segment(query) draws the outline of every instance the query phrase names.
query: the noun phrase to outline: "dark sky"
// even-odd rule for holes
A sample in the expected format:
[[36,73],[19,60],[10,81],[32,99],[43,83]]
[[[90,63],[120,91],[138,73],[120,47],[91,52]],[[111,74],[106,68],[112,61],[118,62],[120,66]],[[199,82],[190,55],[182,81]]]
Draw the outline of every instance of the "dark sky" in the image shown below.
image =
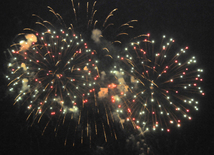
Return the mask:
[[[176,130],[166,136],[161,134],[150,138],[151,144],[155,149],[157,154],[176,154],[174,155],[184,154],[188,155],[195,154],[212,154],[214,142],[214,108],[212,96],[213,94],[213,71],[214,67],[213,63],[214,59],[214,36],[214,10],[214,2],[211,0],[150,0],[103,0],[97,2],[96,9],[98,10],[96,18],[102,20],[114,7],[118,9],[111,21],[117,24],[133,19],[137,19],[139,23],[136,23],[131,35],[136,36],[137,34],[150,33],[155,39],[159,39],[163,35],[174,38],[179,45],[184,46],[189,46],[189,51],[195,55],[200,65],[204,70],[204,75],[203,89],[207,95],[200,100],[200,111],[195,114],[193,119],[190,123],[186,123],[182,129]],[[0,153],[7,154],[42,154],[49,151],[54,154],[57,152],[68,153],[74,151],[69,147],[63,147],[60,140],[54,138],[49,135],[41,137],[38,133],[37,129],[26,128],[24,116],[15,110],[16,109],[4,94],[5,85],[4,81],[1,85],[1,94],[0,133]],[[26,27],[33,27],[34,23],[31,15],[34,13],[45,19],[49,20],[49,13],[47,7],[49,4],[56,12],[60,13],[67,25],[72,22],[72,6],[70,0],[35,0],[23,0],[19,1],[11,0],[1,2],[0,16],[1,22],[0,34],[1,76],[5,70],[5,57],[4,52],[13,42],[16,35]],[[117,154],[132,154],[132,152],[125,152],[123,148],[117,149],[114,147],[124,147],[122,140],[111,144],[95,144],[98,146],[104,146],[104,150],[95,149],[84,151],[93,154]],[[82,153],[85,147],[80,146],[72,153],[77,154]],[[81,1],[83,4],[87,1]],[[1,77],[1,83],[4,79]],[[106,150],[112,147],[112,150]]]

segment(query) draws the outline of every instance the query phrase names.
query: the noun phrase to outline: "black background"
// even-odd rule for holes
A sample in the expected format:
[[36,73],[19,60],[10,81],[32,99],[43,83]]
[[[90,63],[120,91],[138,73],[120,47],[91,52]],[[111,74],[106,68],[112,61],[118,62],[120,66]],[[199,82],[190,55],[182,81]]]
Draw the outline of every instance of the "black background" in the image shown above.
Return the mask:
[[[181,128],[166,134],[156,134],[150,137],[149,141],[154,150],[155,154],[176,154],[174,155],[184,154],[188,155],[195,154],[212,154],[214,151],[213,147],[214,145],[214,121],[213,88],[213,80],[214,40],[213,36],[214,20],[214,2],[211,0],[181,0],[177,1],[171,0],[103,0],[97,2],[96,9],[98,10],[97,18],[104,18],[109,12],[115,8],[119,8],[112,20],[115,24],[124,22],[133,19],[138,19],[138,22],[130,35],[133,36],[144,33],[149,33],[156,39],[160,39],[162,35],[174,38],[181,47],[189,46],[189,52],[196,56],[199,66],[204,69],[204,74],[203,89],[206,94],[200,101],[199,111],[194,113],[193,119],[188,123],[182,124]],[[9,97],[4,94],[6,86],[3,76],[6,71],[6,59],[4,53],[14,41],[15,36],[26,27],[32,27],[35,25],[32,21],[32,13],[37,14],[43,18],[49,20],[49,15],[47,6],[50,6],[64,18],[66,24],[71,23],[69,15],[72,11],[72,6],[70,0],[39,0],[35,1],[31,0],[25,0],[19,1],[12,0],[1,2],[0,19],[1,24],[0,31],[1,81],[0,134],[0,154],[55,154],[59,153],[66,154],[135,154],[131,151],[125,151],[125,142],[121,140],[110,144],[95,144],[98,146],[104,146],[103,150],[99,151],[97,147],[93,149],[87,149],[83,146],[74,149],[70,146],[64,147],[58,140],[50,135],[43,136],[38,132],[36,128],[27,128],[25,122],[25,117],[21,112],[17,111],[17,107],[12,106]],[[82,4],[87,1],[81,1]],[[108,148],[112,148],[110,151]]]

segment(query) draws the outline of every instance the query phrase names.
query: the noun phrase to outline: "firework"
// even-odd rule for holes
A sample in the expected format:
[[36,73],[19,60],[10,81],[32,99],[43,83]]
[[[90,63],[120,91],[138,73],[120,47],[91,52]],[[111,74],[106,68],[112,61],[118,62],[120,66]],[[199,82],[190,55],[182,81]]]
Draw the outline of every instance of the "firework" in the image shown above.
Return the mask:
[[120,101],[118,101],[118,113],[126,113],[127,115],[126,121],[131,121],[134,127],[138,129],[143,125],[146,125],[154,130],[159,129],[163,131],[170,131],[170,127],[175,123],[179,128],[181,125],[182,118],[192,119],[191,112],[193,109],[198,110],[198,102],[197,97],[204,94],[203,90],[201,90],[200,84],[203,80],[201,76],[203,69],[197,68],[195,55],[188,59],[188,47],[179,50],[175,47],[173,45],[175,41],[171,39],[167,42],[164,35],[160,46],[156,47],[154,41],[149,39],[150,35],[141,35],[147,38],[138,42],[131,42],[117,57],[117,62],[111,73],[115,75],[117,79],[117,88]]
[[[19,92],[15,99],[15,104],[20,101],[27,104],[28,109],[32,110],[29,116],[33,113],[39,116],[39,121],[44,113],[48,113],[54,115],[57,113],[67,113],[68,111],[73,112],[78,111],[78,107],[77,103],[78,97],[81,97],[86,93],[93,88],[94,82],[98,76],[97,72],[96,63],[92,58],[94,52],[89,49],[86,42],[81,37],[81,35],[71,34],[63,30],[58,31],[52,31],[48,28],[46,32],[40,33],[36,32],[33,34],[25,34],[26,41],[20,41],[18,50],[12,49],[13,58],[8,65],[9,70],[11,70],[11,75],[6,78],[12,81],[8,84],[10,92]],[[12,48],[17,46],[15,43]]]
[[[50,7],[48,7],[57,20],[53,24],[34,14],[37,19],[38,30],[29,28],[25,28],[23,33],[18,34],[21,41],[19,43],[11,45],[11,59],[8,65],[9,74],[6,77],[8,81],[8,88],[11,93],[15,94],[14,104],[20,104],[28,110],[28,115],[27,120],[32,124],[41,123],[43,134],[52,123],[55,134],[62,133],[66,133],[65,140],[65,146],[69,140],[74,146],[77,142],[91,144],[95,140],[95,135],[107,143],[109,135],[117,139],[117,129],[121,130],[126,129],[130,131],[130,127],[137,130],[139,137],[150,129],[155,130],[170,131],[170,127],[175,124],[180,128],[182,118],[192,119],[190,112],[194,109],[198,110],[198,102],[196,98],[197,94],[205,95],[201,89],[200,84],[203,80],[201,76],[202,69],[197,68],[195,57],[189,57],[188,51],[188,47],[180,50],[173,46],[174,41],[172,38],[167,43],[164,36],[159,49],[150,38],[150,34],[137,36],[147,38],[138,42],[133,41],[121,52],[114,52],[115,43],[122,43],[121,38],[128,35],[126,30],[134,27],[131,24],[137,20],[132,20],[123,24],[117,28],[109,21],[117,9],[112,10],[100,23],[95,18],[98,12],[95,8],[96,2],[93,3],[91,9],[88,1],[86,8],[82,9],[79,2],[75,8],[75,3],[71,0],[72,4],[74,20],[70,27],[67,27],[61,15],[57,13]],[[135,148],[143,148],[144,141],[138,141]],[[81,14],[82,10],[86,10],[86,17]],[[109,29],[116,30],[115,34],[110,33]],[[114,61],[115,65],[113,70],[109,71]],[[127,143],[131,145],[133,137]],[[92,50],[88,47],[96,47]]]
[[[117,9],[112,10],[103,21],[102,25],[98,30],[97,26],[98,20],[94,20],[97,10],[95,10],[96,0],[93,4],[90,11],[88,2],[86,8],[86,17],[80,17],[80,3],[75,8],[75,4],[72,0],[72,5],[75,21],[68,28],[60,14],[55,12],[51,7],[48,7],[50,12],[55,16],[56,20],[54,24],[41,18],[40,16],[33,14],[37,19],[37,29],[25,28],[23,33],[19,33],[20,42],[12,45],[10,53],[11,59],[8,64],[9,74],[5,77],[8,81],[8,88],[10,92],[15,95],[14,104],[21,104],[29,110],[27,119],[31,124],[45,122],[46,118],[50,119],[43,125],[43,130],[42,134],[44,134],[51,121],[55,121],[54,129],[56,136],[60,129],[59,127],[66,124],[66,120],[70,122],[67,128],[67,134],[65,140],[66,145],[67,139],[71,139],[74,146],[76,139],[71,137],[77,137],[82,144],[85,136],[91,144],[92,135],[99,135],[101,132],[106,142],[108,133],[117,139],[116,133],[113,126],[114,120],[113,106],[107,101],[102,101],[108,96],[103,96],[108,92],[108,88],[101,88],[102,84],[105,86],[109,84],[103,84],[105,75],[101,71],[101,80],[97,82],[100,77],[98,68],[99,64],[95,57],[97,53],[99,58],[103,56],[113,57],[109,54],[100,54],[95,50],[90,50],[88,43],[92,39],[95,44],[102,43],[102,38],[108,33],[108,29],[115,24],[108,22]],[[102,44],[101,51],[110,51],[108,45],[110,46],[114,43],[122,43],[117,39],[121,36],[129,34],[124,32],[126,29],[133,28],[130,24],[137,21],[133,20],[119,26],[117,35],[110,35],[116,38],[110,38],[110,44]],[[87,19],[82,21],[82,18]],[[72,133],[70,136],[68,133]]]
[[[84,104],[87,103],[89,97],[95,90],[94,88],[95,82],[99,76],[97,65],[98,61],[93,58],[96,52],[91,50],[83,39],[81,34],[76,34],[72,28],[64,29],[54,29],[51,23],[43,20],[36,23],[46,30],[41,32],[29,28],[25,28],[25,33],[18,34],[20,36],[24,36],[26,40],[21,40],[19,43],[11,45],[11,53],[12,57],[8,67],[10,74],[5,77],[10,81],[8,85],[10,92],[15,94],[18,93],[13,104],[21,104],[27,107],[29,113],[27,120],[32,116],[33,118],[32,124],[37,121],[39,123],[46,114],[50,119],[45,126],[43,132],[44,133],[49,123],[52,118],[57,118],[57,123],[55,126],[56,133],[59,125],[64,123],[66,118],[75,119],[77,123],[72,124],[76,126],[81,123],[78,119],[81,120],[81,112],[84,108]],[[52,9],[50,11],[54,13],[58,17],[59,17]],[[59,22],[63,21],[59,18]]]

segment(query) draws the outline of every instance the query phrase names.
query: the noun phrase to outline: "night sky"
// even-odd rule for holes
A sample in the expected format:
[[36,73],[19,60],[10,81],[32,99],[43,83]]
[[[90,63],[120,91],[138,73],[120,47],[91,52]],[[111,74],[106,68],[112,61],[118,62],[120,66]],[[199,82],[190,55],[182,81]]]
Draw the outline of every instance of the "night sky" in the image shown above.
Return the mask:
[[[156,40],[160,40],[163,34],[170,38],[172,37],[181,48],[187,46],[189,47],[189,52],[196,56],[198,66],[204,70],[203,77],[203,89],[206,95],[201,98],[198,112],[192,112],[193,117],[192,121],[185,121],[180,129],[174,129],[169,133],[154,133],[147,136],[147,143],[153,151],[151,154],[178,155],[185,154],[185,155],[200,154],[212,154],[214,151],[214,106],[212,97],[213,93],[213,80],[214,76],[213,71],[214,67],[213,63],[214,59],[214,29],[214,2],[211,0],[181,0],[177,1],[171,0],[103,0],[97,2],[96,7],[98,11],[96,15],[97,19],[102,21],[112,9],[118,8],[111,20],[116,26],[135,18],[139,21],[134,24],[134,28],[130,33],[130,37],[150,33],[151,37]],[[32,14],[34,13],[47,20],[51,21],[47,6],[51,6],[56,12],[60,13],[67,25],[72,22],[72,6],[70,0],[39,0],[35,1],[31,0],[23,0],[19,1],[12,0],[1,2],[0,18],[1,23],[0,34],[0,55],[1,59],[0,64],[1,81],[0,90],[1,95],[0,122],[0,154],[75,154],[109,154],[114,155],[119,154],[130,155],[139,154],[137,150],[130,146],[127,148],[126,140],[130,133],[119,134],[119,140],[105,143],[98,141],[94,141],[91,149],[84,145],[79,145],[73,148],[71,145],[63,146],[63,138],[59,136],[56,139],[51,132],[41,136],[41,129],[36,125],[31,126],[25,121],[26,115],[22,107],[13,106],[13,101],[10,96],[5,93],[6,83],[4,77],[7,71],[7,63],[6,52],[10,45],[17,41],[16,37],[18,33],[23,32],[23,28],[28,27],[32,28],[35,26]],[[81,0],[81,4],[86,4],[87,1]],[[64,134],[68,131],[66,129],[63,134]]]

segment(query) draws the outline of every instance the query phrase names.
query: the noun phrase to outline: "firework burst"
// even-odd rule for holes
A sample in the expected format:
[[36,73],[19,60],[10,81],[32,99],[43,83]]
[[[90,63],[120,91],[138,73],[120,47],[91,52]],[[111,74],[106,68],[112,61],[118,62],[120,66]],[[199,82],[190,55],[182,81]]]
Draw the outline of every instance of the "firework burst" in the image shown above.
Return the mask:
[[[19,43],[11,45],[11,59],[8,65],[9,74],[6,77],[8,81],[8,88],[11,93],[15,94],[14,104],[20,104],[28,109],[28,115],[27,120],[32,124],[41,122],[44,135],[50,123],[54,124],[54,129],[55,135],[66,130],[65,145],[70,141],[74,147],[77,143],[84,143],[91,144],[98,137],[107,143],[109,135],[117,140],[117,130],[130,129],[130,125],[142,135],[150,129],[155,130],[170,131],[170,127],[175,123],[180,128],[182,118],[192,119],[190,112],[194,109],[198,110],[198,102],[196,98],[197,94],[204,95],[204,93],[201,89],[200,84],[203,80],[201,76],[202,69],[197,68],[195,56],[191,57],[187,54],[188,46],[180,50],[173,46],[174,40],[170,39],[167,43],[164,36],[159,48],[155,46],[155,42],[150,40],[150,34],[137,36],[147,38],[138,42],[133,41],[121,52],[110,53],[114,50],[113,44],[117,43],[121,44],[121,38],[128,35],[126,30],[134,27],[131,24],[137,20],[132,20],[123,24],[117,28],[109,21],[117,9],[112,10],[106,17],[99,22],[95,18],[97,14],[96,6],[96,2],[93,3],[91,9],[89,1],[85,7],[86,13],[86,17],[81,15],[82,6],[79,2],[76,7],[72,0],[72,5],[74,16],[74,22],[67,27],[61,15],[57,13],[50,7],[48,7],[57,20],[56,25],[34,14],[32,15],[39,20],[35,23],[39,26],[39,30],[29,28],[25,28],[23,33],[19,34],[19,38],[24,37]],[[113,70],[109,71],[111,64],[107,59],[108,56],[115,65]],[[116,34],[109,33],[109,28],[114,29]],[[137,148],[145,142],[138,141]],[[61,126],[65,127],[61,132],[60,128]],[[88,47],[96,47],[92,50]]]
[[181,125],[182,118],[192,119],[191,112],[193,109],[198,110],[198,106],[197,95],[205,95],[199,84],[204,80],[200,77],[203,70],[197,67],[195,55],[188,59],[188,47],[179,50],[172,45],[175,41],[171,39],[167,42],[164,35],[160,46],[158,47],[154,46],[155,42],[149,39],[150,35],[141,35],[147,38],[138,42],[132,42],[117,56],[118,62],[111,72],[117,77],[117,88],[120,100],[118,103],[118,108],[117,113],[124,111],[128,116],[125,121],[131,121],[134,127],[138,129],[144,124],[145,124],[153,130],[159,129],[163,131],[165,130],[169,132],[172,124],[176,124],[179,128]]
[[[21,43],[12,45],[12,48],[19,46],[19,50],[13,49],[12,50],[13,59],[8,65],[9,70],[11,71],[11,75],[6,78],[12,81],[8,84],[10,92],[19,92],[15,99],[14,105],[15,104],[20,101],[24,104],[27,104],[28,109],[31,110],[28,118],[33,114],[35,115],[34,122],[38,117],[38,123],[44,114],[56,115],[60,116],[69,112],[76,113],[82,105],[77,103],[82,100],[85,102],[87,101],[86,97],[88,92],[91,92],[98,76],[98,70],[96,66],[96,63],[93,58],[94,52],[89,49],[86,42],[78,35],[61,30],[59,32],[48,30],[41,34],[37,32],[30,34],[25,34],[26,41],[19,41]],[[28,31],[32,29],[24,29]]]
[[[8,81],[8,88],[10,92],[15,95],[14,104],[21,104],[29,110],[27,119],[31,124],[44,122],[45,118],[50,118],[43,126],[43,130],[42,134],[44,134],[51,121],[55,122],[54,132],[57,136],[61,125],[65,125],[66,120],[70,122],[67,128],[67,134],[65,138],[65,145],[70,137],[73,144],[77,141],[83,143],[85,137],[90,144],[94,135],[101,135],[107,143],[107,134],[117,138],[113,123],[114,119],[113,106],[101,100],[106,91],[106,88],[100,88],[103,82],[102,78],[100,83],[96,81],[100,78],[98,67],[99,63],[95,55],[101,53],[90,49],[91,40],[97,44],[101,43],[102,39],[111,27],[115,28],[113,23],[109,23],[109,20],[117,9],[112,10],[103,21],[98,30],[98,20],[94,20],[97,10],[95,10],[96,0],[93,4],[90,11],[90,5],[87,1],[86,12],[86,17],[82,17],[80,3],[75,8],[75,3],[71,0],[74,16],[74,21],[68,28],[60,14],[55,12],[51,7],[48,7],[50,12],[53,14],[56,20],[53,24],[37,15],[33,14],[37,19],[36,25],[38,26],[38,30],[30,28],[25,28],[24,33],[20,33],[17,37],[22,38],[20,42],[12,45],[10,51],[11,59],[8,64],[9,74],[5,77]],[[116,35],[111,35],[110,41],[111,47],[113,43],[121,43],[118,37],[128,35],[125,30],[133,28],[130,24],[137,21],[135,19],[123,24],[117,28]],[[102,50],[109,52],[108,45],[102,44]],[[113,59],[110,54],[101,54],[97,57],[107,56]],[[70,136],[68,133],[72,133]],[[102,73],[100,74],[104,77]],[[78,139],[73,137],[78,137]]]

